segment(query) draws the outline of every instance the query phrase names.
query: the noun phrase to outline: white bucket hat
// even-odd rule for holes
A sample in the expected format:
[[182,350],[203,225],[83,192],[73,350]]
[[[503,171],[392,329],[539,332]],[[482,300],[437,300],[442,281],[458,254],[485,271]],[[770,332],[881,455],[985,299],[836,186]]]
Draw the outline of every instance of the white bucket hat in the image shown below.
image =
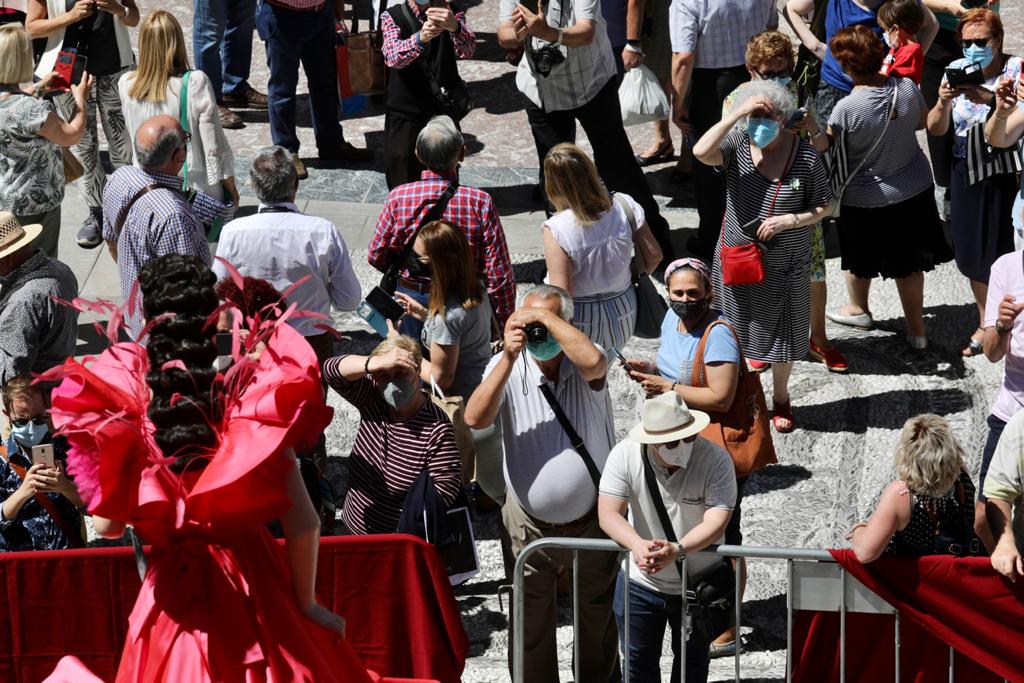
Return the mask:
[[631,440],[645,444],[656,444],[676,441],[698,434],[711,422],[708,413],[696,410],[690,410],[680,396],[673,390],[646,400],[641,409],[641,423],[633,427],[629,434]]
[[37,238],[42,230],[42,224],[33,224],[22,226],[12,212],[0,212],[0,259],[17,251]]

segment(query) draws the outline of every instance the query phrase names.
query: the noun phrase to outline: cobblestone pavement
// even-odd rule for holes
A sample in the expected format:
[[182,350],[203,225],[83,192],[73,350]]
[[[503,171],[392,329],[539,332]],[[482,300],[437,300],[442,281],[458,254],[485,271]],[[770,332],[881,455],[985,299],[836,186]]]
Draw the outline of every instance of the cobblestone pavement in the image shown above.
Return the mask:
[[[967,283],[949,263],[926,276],[926,317],[930,346],[925,352],[912,352],[905,344],[900,307],[893,282],[876,282],[871,303],[878,327],[870,333],[830,326],[829,332],[849,357],[852,369],[845,375],[829,374],[820,363],[797,362],[790,387],[798,430],[775,437],[780,463],[752,476],[747,486],[742,527],[748,545],[822,548],[844,546],[843,535],[853,522],[866,516],[892,474],[891,454],[904,419],[925,411],[947,416],[968,454],[968,465],[976,475],[986,431],[985,419],[1003,370],[980,357],[964,360],[958,352],[977,323]],[[538,163],[510,68],[496,43],[497,0],[471,0],[468,9],[469,22],[480,40],[477,57],[460,67],[478,106],[464,122],[470,153],[465,164],[462,182],[485,187],[495,195],[505,223],[521,288],[539,280],[543,266],[538,230],[542,217],[528,199]],[[481,515],[476,522],[483,573],[456,591],[472,646],[464,677],[466,682],[507,681],[507,608],[500,608],[496,590],[503,581],[496,515]],[[356,169],[323,169],[310,162],[310,177],[299,190],[307,211],[332,218],[353,250],[353,259],[364,289],[376,284],[379,275],[365,263],[365,249],[375,216],[385,192],[380,160]],[[746,651],[743,658],[743,680],[782,679],[785,665],[784,565],[753,562],[744,607]],[[72,237],[85,212],[73,191],[65,205],[61,255],[76,271],[85,296],[117,297],[116,270],[105,254],[78,249]],[[649,170],[648,177],[666,209],[679,245],[696,221],[687,189],[668,185],[669,164]],[[327,434],[332,478],[342,488],[358,415],[334,395],[330,400],[338,413]],[[247,128],[227,133],[238,158],[239,180],[246,178],[246,159],[271,140],[265,112],[242,112]],[[616,367],[609,375],[619,437],[634,423],[636,389]],[[343,122],[347,138],[358,146],[381,147],[383,111],[373,109]],[[335,321],[348,338],[342,350],[365,353],[376,341],[368,327],[352,314],[340,314]],[[571,615],[566,603],[560,613],[559,641],[564,680],[571,680]],[[1004,2],[1008,47],[1020,49],[1021,8]],[[267,74],[262,44],[255,35],[252,83],[264,92]],[[828,282],[833,304],[844,298],[838,258],[829,258]],[[190,44],[191,5],[183,0],[170,0],[159,5],[174,12],[184,25]],[[299,136],[306,154],[314,150],[305,99],[301,99]],[[657,342],[633,340],[626,354],[654,358]],[[732,679],[732,659],[712,662],[712,680]],[[648,126],[629,129],[638,152],[650,141]],[[143,12],[158,7],[154,1],[142,0]],[[770,401],[771,373],[762,376]],[[671,661],[661,659],[666,674]]]

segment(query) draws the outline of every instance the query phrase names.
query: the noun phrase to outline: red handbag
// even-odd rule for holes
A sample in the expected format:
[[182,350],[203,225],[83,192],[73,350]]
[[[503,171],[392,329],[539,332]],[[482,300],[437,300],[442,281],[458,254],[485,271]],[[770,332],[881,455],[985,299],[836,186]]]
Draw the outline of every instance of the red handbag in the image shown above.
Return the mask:
[[[727,246],[724,242],[724,232],[725,220],[724,215],[720,241],[720,259],[723,283],[728,286],[759,284],[764,280],[764,269],[760,247],[753,240],[745,244],[734,246]],[[799,142],[793,144],[789,160],[784,170],[781,174],[767,215],[771,216],[783,181],[788,173]]]

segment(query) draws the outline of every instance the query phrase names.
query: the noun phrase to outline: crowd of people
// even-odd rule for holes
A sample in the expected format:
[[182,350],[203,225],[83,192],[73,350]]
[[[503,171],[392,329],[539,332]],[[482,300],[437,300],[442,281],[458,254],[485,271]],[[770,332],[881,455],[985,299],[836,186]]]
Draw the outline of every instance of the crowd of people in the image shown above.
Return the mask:
[[[740,506],[748,475],[774,461],[773,434],[797,430],[788,386],[795,362],[808,356],[841,373],[850,363],[826,334],[825,321],[871,330],[870,289],[874,278],[894,279],[902,303],[909,349],[925,350],[924,274],[954,258],[978,305],[978,329],[966,332],[962,354],[1005,363],[1005,380],[993,408],[977,487],[948,423],[933,414],[908,419],[893,457],[896,478],[848,538],[862,563],[889,554],[991,554],[994,569],[1011,578],[1024,575],[1017,506],[1024,496],[1024,322],[1024,271],[1014,245],[1024,113],[1021,58],[1006,54],[998,4],[929,0],[789,0],[780,10],[801,45],[779,31],[776,0],[684,0],[646,5],[638,0],[551,0],[538,8],[501,0],[497,38],[512,64],[538,155],[545,280],[520,298],[497,204],[487,191],[459,184],[466,148],[460,122],[475,105],[457,67],[477,46],[464,10],[407,0],[381,12],[382,58],[388,69],[384,158],[389,191],[368,246],[368,263],[385,275],[380,287],[363,292],[338,227],[297,208],[304,168],[295,131],[295,96],[300,62],[307,76],[318,157],[325,161],[366,161],[376,152],[346,143],[339,119],[335,42],[346,33],[344,2],[196,0],[191,68],[181,22],[165,9],[142,16],[133,0],[81,0],[65,5],[29,0],[26,13],[0,13],[0,382],[8,430],[0,472],[0,550],[61,549],[85,544],[84,516],[101,536],[120,537],[128,523],[159,550],[139,599],[155,602],[120,664],[129,677],[147,678],[172,662],[209,677],[206,639],[174,629],[175,611],[160,598],[171,565],[250,585],[219,596],[232,605],[263,588],[295,597],[283,608],[260,601],[255,612],[343,633],[344,622],[318,605],[312,593],[319,523],[345,534],[394,533],[411,507],[444,512],[474,490],[479,506],[499,504],[506,570],[529,543],[540,538],[612,538],[629,551],[633,562],[624,574],[613,554],[595,554],[579,564],[583,680],[655,680],[666,626],[676,657],[671,680],[681,678],[680,641],[687,638],[685,681],[706,681],[710,659],[743,648],[734,624],[697,604],[689,627],[680,621],[680,559],[717,544],[741,544]],[[525,681],[557,681],[556,586],[573,562],[567,551],[532,554],[525,582]],[[118,268],[123,308],[80,302],[75,276],[58,258],[62,200],[77,163],[88,216],[75,237],[82,249],[106,245]],[[672,125],[683,135],[675,180],[692,175],[700,224],[682,256],[641,169],[676,158]],[[653,146],[635,153],[621,121],[618,88],[625,70],[649,67],[671,103],[671,120],[656,121]],[[344,497],[337,515],[325,488],[328,391],[334,391],[360,414]],[[235,158],[224,130],[245,125],[232,108],[268,108],[273,146],[260,150],[247,171],[259,208],[239,219]],[[90,367],[73,361],[79,312],[91,305],[112,315],[111,342],[122,324],[131,343],[113,345]],[[687,584],[735,604],[735,573],[745,585],[745,565],[704,556],[687,561]],[[370,354],[347,353],[330,323],[331,311],[357,311],[382,337]],[[607,379],[617,363],[635,383],[638,421],[619,443]],[[837,230],[848,301],[828,309],[824,233]],[[659,311],[656,358],[626,358],[622,353],[652,308]],[[265,96],[248,82],[253,28],[266,44],[270,78]],[[284,679],[310,654],[308,644],[266,666]],[[140,505],[138,491],[155,487],[188,513]],[[226,490],[253,500],[229,515],[209,497]],[[219,557],[215,570],[176,547],[181,539]],[[114,172],[107,178],[99,161],[97,119],[102,123]],[[248,419],[270,435],[257,446],[242,424]],[[286,550],[270,545],[265,525],[275,520]],[[152,656],[145,643],[162,635],[177,639]],[[266,638],[291,641],[279,624],[259,627]],[[126,478],[96,464],[102,455],[126,467]],[[757,374],[770,369],[773,382],[768,405]],[[577,121],[591,142],[592,156],[575,144]],[[87,74],[62,68],[77,57],[88,56]],[[646,287],[648,276],[664,283],[664,300]],[[358,668],[347,649],[333,662]],[[128,33],[138,27],[138,55]],[[929,156],[917,141],[927,131]]]

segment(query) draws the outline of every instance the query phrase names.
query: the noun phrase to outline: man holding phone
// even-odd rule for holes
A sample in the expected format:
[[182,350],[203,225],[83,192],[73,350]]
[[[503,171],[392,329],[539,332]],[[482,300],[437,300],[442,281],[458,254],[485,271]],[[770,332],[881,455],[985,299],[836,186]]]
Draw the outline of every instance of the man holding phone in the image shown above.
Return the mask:
[[17,376],[3,385],[3,413],[12,426],[11,435],[0,453],[0,551],[55,550],[83,546],[81,510],[84,504],[73,481],[65,475],[64,462],[67,444],[63,437],[51,437],[52,426],[41,386],[33,383],[29,376]]

